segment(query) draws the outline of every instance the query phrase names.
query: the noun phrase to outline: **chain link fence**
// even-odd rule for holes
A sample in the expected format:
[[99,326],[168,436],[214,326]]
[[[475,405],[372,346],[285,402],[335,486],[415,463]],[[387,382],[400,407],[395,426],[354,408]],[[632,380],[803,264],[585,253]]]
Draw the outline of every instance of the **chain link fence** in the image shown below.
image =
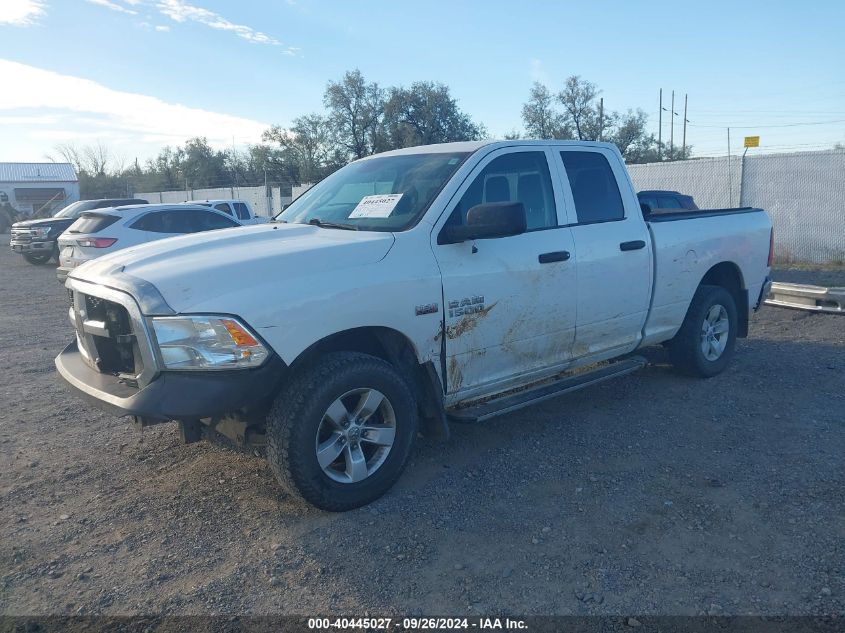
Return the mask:
[[824,151],[693,159],[683,161],[628,165],[636,190],[659,189],[672,190],[693,196],[699,208],[723,208],[739,206],[761,207],[770,213],[775,229],[775,255],[779,263],[845,264],[845,150]]

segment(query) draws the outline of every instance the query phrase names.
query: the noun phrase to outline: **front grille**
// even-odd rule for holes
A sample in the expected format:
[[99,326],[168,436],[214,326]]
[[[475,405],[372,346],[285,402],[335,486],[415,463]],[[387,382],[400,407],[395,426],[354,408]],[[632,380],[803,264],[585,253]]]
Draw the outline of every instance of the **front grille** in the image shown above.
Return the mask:
[[79,341],[90,364],[102,373],[122,376],[132,383],[131,377],[140,375],[144,367],[129,313],[125,306],[102,298],[73,291],[71,297],[71,302],[74,310],[79,316],[75,323]]
[[11,240],[18,243],[31,242],[32,240],[32,232],[28,229],[19,229],[11,228]]
[[141,370],[135,365],[134,342],[130,318],[127,311],[122,305],[92,296],[85,296],[87,319],[104,322],[109,336],[92,335],[96,351],[96,366],[102,373],[128,373],[137,374]]

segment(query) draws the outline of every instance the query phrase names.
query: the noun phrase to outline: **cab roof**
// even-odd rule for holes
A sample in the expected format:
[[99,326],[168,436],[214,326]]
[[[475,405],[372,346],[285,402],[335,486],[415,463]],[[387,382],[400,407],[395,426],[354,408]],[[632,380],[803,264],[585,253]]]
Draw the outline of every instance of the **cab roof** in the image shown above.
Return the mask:
[[553,140],[516,139],[512,140],[490,140],[457,142],[417,146],[388,151],[366,157],[361,160],[377,157],[434,153],[473,153],[483,148],[491,150],[508,147],[556,146],[566,146],[595,147],[616,150],[616,146],[612,143],[591,141],[569,140]]

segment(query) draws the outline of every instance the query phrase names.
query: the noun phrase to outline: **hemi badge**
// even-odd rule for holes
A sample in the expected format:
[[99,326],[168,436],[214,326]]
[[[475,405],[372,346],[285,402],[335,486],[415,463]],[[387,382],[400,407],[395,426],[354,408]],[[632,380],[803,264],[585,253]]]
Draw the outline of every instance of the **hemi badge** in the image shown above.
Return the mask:
[[417,316],[436,313],[439,311],[439,305],[436,303],[431,303],[429,304],[417,305],[415,308],[415,312]]

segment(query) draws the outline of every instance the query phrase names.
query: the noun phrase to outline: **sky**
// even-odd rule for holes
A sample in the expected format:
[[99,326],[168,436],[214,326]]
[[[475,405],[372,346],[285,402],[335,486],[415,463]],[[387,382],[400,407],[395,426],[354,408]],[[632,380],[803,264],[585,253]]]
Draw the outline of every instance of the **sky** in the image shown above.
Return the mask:
[[329,0],[0,0],[0,161],[42,161],[61,143],[80,145],[100,143],[127,162],[154,156],[163,145],[179,145],[192,136],[204,136],[218,148],[258,143],[263,130],[274,123],[286,128],[296,116],[323,110],[322,97],[326,83],[357,67],[368,80],[387,86],[429,80],[447,83],[459,104],[496,139],[521,128],[520,110],[535,80],[558,92],[569,75],[579,75],[600,86],[606,110],[643,109],[649,116],[649,129],[658,134],[658,94],[664,89],[663,139],[670,137],[670,92],[675,91],[675,145],[682,142],[683,99],[688,94],[687,139],[695,155],[724,155],[728,152],[727,127],[731,127],[731,151],[741,153],[744,135],[760,135],[760,152],[823,149],[845,141],[845,3],[837,0],[741,2],[549,1]]

